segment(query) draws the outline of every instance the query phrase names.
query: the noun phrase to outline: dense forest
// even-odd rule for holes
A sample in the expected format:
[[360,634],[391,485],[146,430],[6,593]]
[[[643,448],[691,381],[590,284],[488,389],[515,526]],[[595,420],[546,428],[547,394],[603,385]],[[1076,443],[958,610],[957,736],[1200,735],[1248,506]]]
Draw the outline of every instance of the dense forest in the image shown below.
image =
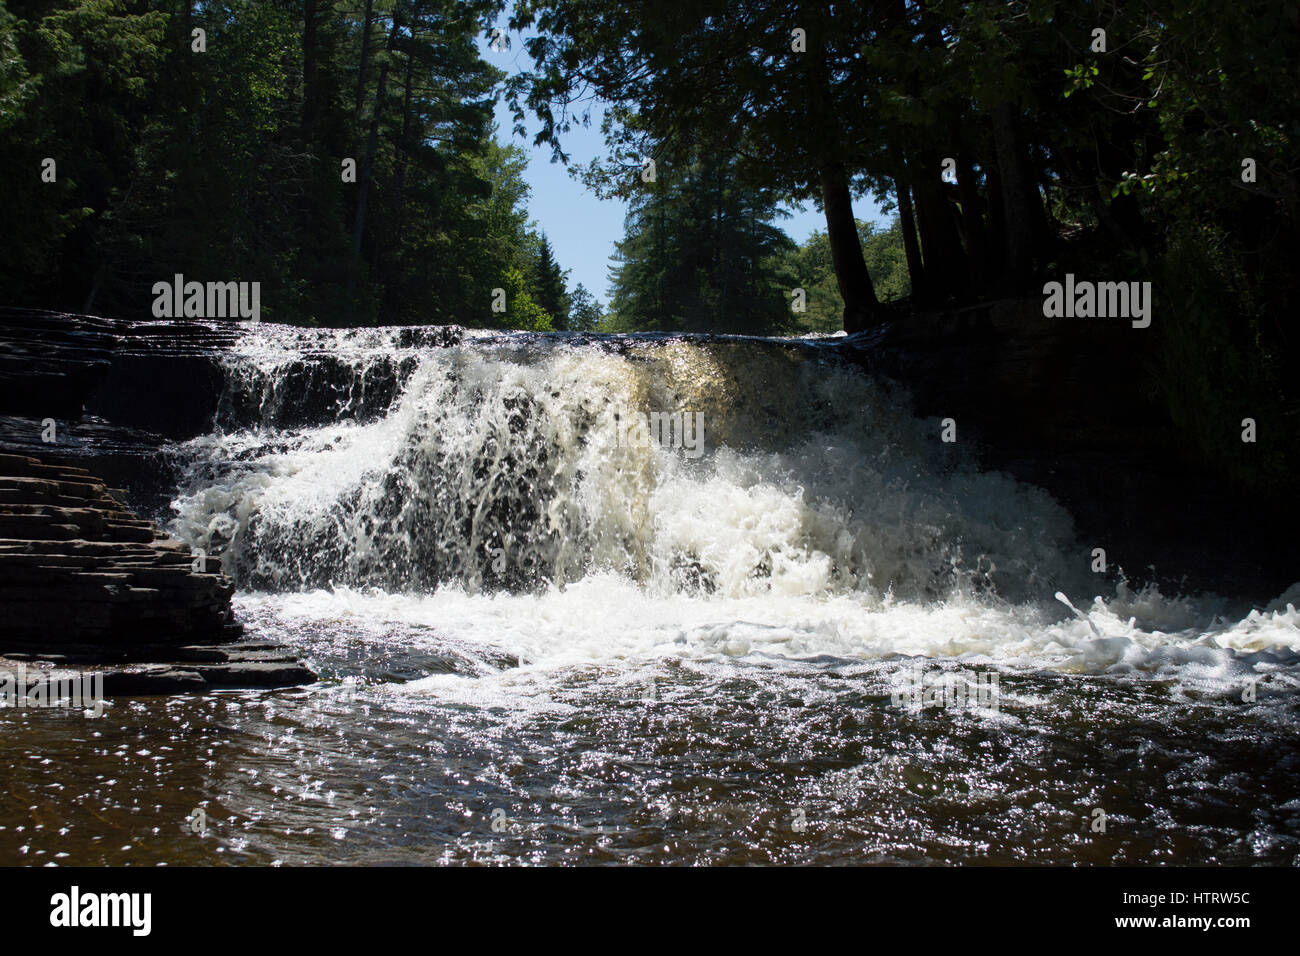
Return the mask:
[[[0,287],[4,303],[148,319],[154,282],[177,275],[261,282],[262,319],[306,325],[449,324],[536,330],[665,330],[791,334],[862,329],[908,314],[1043,294],[1044,283],[1066,277],[1151,282],[1157,319],[1134,343],[1148,358],[1148,389],[1188,434],[1211,434],[1200,422],[1263,410],[1284,428],[1282,448],[1300,444],[1295,347],[1300,96],[1291,74],[1300,58],[1300,9],[1293,0],[1221,4],[1207,0],[966,2],[717,0],[656,4],[507,0],[4,0],[0,5],[0,165],[8,239],[0,248]],[[573,171],[598,196],[627,202],[627,228],[611,268],[611,302],[577,285],[529,214],[524,152],[499,138],[523,132],[567,164],[566,133],[599,117],[607,154]],[[524,44],[511,75],[484,61],[478,45],[507,23]],[[809,203],[825,213],[825,229],[798,246],[779,228],[785,209]],[[884,228],[858,221],[852,203],[869,198],[894,217]],[[513,108],[516,130],[496,131],[492,111],[502,96]]]
[[[522,149],[499,144],[490,116],[506,75],[483,60],[475,43],[503,9],[495,2],[239,2],[220,4],[48,0],[0,3],[0,126],[6,134],[0,165],[9,192],[10,234],[0,254],[0,281],[7,303],[148,318],[152,283],[175,275],[260,281],[263,319],[304,325],[456,324],[536,330],[834,331],[842,308],[823,236],[799,253],[774,223],[780,195],[734,183],[734,161],[699,159],[630,197],[627,238],[619,250],[613,313],[581,284],[572,290],[548,240],[529,220]],[[807,285],[807,314],[788,309],[792,287]]]
[[[610,310],[600,327],[608,331],[662,330],[723,333],[790,334],[839,331],[843,309],[827,232],[819,231],[797,246],[778,226],[782,197],[768,188],[739,186],[735,158],[703,154],[677,167],[668,164],[661,183],[657,166],[655,188],[631,192],[625,239],[617,245]],[[904,298],[911,289],[898,221],[883,231],[870,222],[856,222],[862,254],[885,302]]]
[[[479,57],[476,40],[501,7],[495,2],[274,0],[221,3],[106,0],[0,2],[0,162],[8,236],[0,251],[0,283],[6,303],[148,319],[154,282],[175,275],[261,282],[262,319],[303,324],[452,323],[534,329],[563,328],[567,318],[562,275],[546,239],[529,224],[522,150],[498,145],[492,126],[494,91],[504,75]],[[505,289],[505,312],[491,310],[496,288]]]
[[520,0],[511,25],[537,35],[526,43],[537,70],[508,80],[518,118],[535,112],[544,125],[538,137],[563,157],[563,133],[589,118],[591,103],[611,104],[603,121],[611,155],[583,171],[593,186],[624,194],[648,158],[660,166],[704,155],[734,189],[757,197],[816,201],[823,207],[849,332],[883,314],[853,226],[852,197],[867,193],[897,208],[915,304],[931,306],[1038,290],[1042,276],[1079,262],[1141,277],[1168,276],[1171,294],[1188,280],[1217,299],[1249,297],[1250,324],[1266,339],[1294,306],[1299,92],[1284,79],[1300,53],[1295,2],[1262,2],[1232,8],[1208,2],[934,2],[802,3],[785,0],[715,0],[654,6]]

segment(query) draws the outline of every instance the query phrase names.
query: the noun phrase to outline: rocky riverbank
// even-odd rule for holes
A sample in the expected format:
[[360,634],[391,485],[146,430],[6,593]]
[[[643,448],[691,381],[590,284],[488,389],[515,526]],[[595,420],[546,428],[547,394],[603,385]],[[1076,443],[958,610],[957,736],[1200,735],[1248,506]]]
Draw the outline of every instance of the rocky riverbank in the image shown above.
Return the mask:
[[122,495],[81,467],[49,464],[28,456],[0,453],[0,670],[12,674],[19,664],[33,684],[58,680],[63,668],[76,664],[101,676],[108,696],[181,692],[230,687],[291,686],[315,681],[314,675],[283,650],[264,643],[239,643],[243,630],[230,609],[234,587],[215,558],[191,554],[189,547],[160,533],[153,522],[139,518],[125,506]]

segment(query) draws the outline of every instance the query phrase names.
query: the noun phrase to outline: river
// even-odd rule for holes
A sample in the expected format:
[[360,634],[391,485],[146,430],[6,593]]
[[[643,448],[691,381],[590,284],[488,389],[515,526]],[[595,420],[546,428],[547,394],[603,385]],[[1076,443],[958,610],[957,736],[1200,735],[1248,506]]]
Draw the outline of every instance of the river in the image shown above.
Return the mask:
[[[263,326],[228,354],[225,392],[211,433],[163,450],[178,480],[163,521],[174,535],[221,559],[240,587],[235,606],[250,635],[292,645],[323,677],[314,688],[113,701],[98,719],[60,710],[0,711],[9,775],[0,792],[0,860],[28,864],[579,863],[637,864],[822,863],[1300,863],[1300,586],[1257,608],[1218,594],[1167,593],[1116,571],[1095,574],[1094,542],[1078,541],[1070,515],[1044,491],[977,468],[962,441],[942,442],[940,421],[913,418],[904,393],[813,341],[471,335],[448,347],[397,330],[307,331]],[[650,413],[683,414],[703,427],[695,452],[637,426]]]

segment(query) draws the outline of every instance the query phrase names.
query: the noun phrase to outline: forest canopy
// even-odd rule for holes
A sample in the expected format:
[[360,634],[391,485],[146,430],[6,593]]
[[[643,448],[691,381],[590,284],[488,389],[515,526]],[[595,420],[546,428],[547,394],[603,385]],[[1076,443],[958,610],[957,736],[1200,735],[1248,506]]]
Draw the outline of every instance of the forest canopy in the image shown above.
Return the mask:
[[[448,323],[530,329],[565,328],[567,299],[553,291],[564,280],[547,244],[528,218],[523,150],[496,142],[491,114],[503,73],[480,58],[476,41],[502,8],[498,0],[233,0],[221,3],[108,0],[8,0],[0,5],[0,162],[8,236],[0,251],[0,285],[7,303],[148,319],[152,284],[176,275],[260,282],[263,319],[301,324]],[[496,288],[506,289],[505,311],[491,310]]]
[[[717,0],[663,4],[517,0],[243,0],[5,0],[0,5],[0,164],[9,237],[0,250],[0,282],[6,303],[147,318],[152,283],[178,274],[260,281],[265,319],[303,324],[448,323],[518,329],[664,329],[780,333],[830,329],[829,308],[849,332],[892,319],[900,307],[932,310],[1038,293],[1044,281],[1070,271],[1151,282],[1167,320],[1152,333],[1167,378],[1184,368],[1274,391],[1293,374],[1296,226],[1300,90],[1287,79],[1300,55],[1295,1],[1016,2]],[[569,288],[568,271],[529,214],[524,152],[499,143],[491,114],[500,95],[562,161],[566,134],[599,109],[609,152],[576,172],[596,194],[628,202],[627,231],[616,252],[609,314],[590,289]],[[479,46],[506,17],[529,53],[513,76],[484,61]],[[781,211],[802,202],[824,211],[826,230],[798,247],[780,230]],[[852,205],[868,198],[894,214],[893,225],[866,235]],[[1170,393],[1192,415],[1197,396]],[[810,311],[791,308],[800,288]]]
[[867,197],[896,210],[908,277],[907,307],[934,312],[1010,298],[1040,297],[1047,283],[1076,272],[1113,283],[1149,282],[1161,318],[1133,347],[1145,362],[1144,387],[1206,458],[1230,461],[1235,432],[1209,422],[1239,421],[1243,408],[1265,413],[1283,429],[1269,460],[1240,477],[1277,484],[1290,472],[1283,449],[1300,445],[1300,376],[1294,343],[1300,298],[1298,203],[1300,199],[1300,88],[1291,77],[1300,58],[1300,6],[1293,0],[1256,0],[1234,5],[1204,0],[1015,0],[988,4],[947,0],[705,0],[683,5],[518,0],[510,23],[525,34],[535,69],[507,79],[517,120],[533,114],[542,122],[535,139],[563,159],[565,135],[600,108],[609,154],[581,171],[588,184],[616,195],[635,189],[639,169],[687,166],[695,156],[728,170],[727,189],[756,201],[813,202],[826,214],[826,244],[849,333],[895,320],[896,277],[887,291],[869,265],[853,211],[853,199]]

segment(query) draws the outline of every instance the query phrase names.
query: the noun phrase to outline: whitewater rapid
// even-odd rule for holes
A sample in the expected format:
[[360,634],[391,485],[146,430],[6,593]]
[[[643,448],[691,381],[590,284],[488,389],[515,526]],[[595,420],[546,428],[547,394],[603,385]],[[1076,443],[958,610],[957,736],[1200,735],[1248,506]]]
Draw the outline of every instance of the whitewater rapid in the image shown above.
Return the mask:
[[[943,443],[941,420],[914,417],[907,395],[820,341],[469,334],[444,329],[296,330],[261,324],[227,356],[219,411],[210,433],[164,450],[176,487],[165,521],[173,535],[219,559],[238,585],[233,605],[249,639],[288,645],[321,676],[310,688],[115,700],[91,727],[77,714],[0,711],[15,782],[0,791],[0,855],[35,864],[788,864],[1300,865],[1300,585],[1260,605],[1148,585],[1111,546],[1106,573],[1093,573],[1095,547],[1047,492],[975,467],[958,410],[956,444]],[[628,431],[657,411],[703,423],[697,448],[643,441]],[[187,825],[197,806],[207,813],[208,836],[197,839]]]
[[[465,647],[481,646],[533,673],[601,661],[612,665],[669,659],[823,663],[922,657],[1070,673],[1163,675],[1226,691],[1251,676],[1291,686],[1300,646],[1299,586],[1263,608],[1247,609],[1215,595],[1168,595],[1151,586],[1130,591],[1122,573],[1092,574],[1092,542],[1077,541],[1069,514],[1042,490],[973,467],[963,446],[941,443],[939,422],[912,417],[905,394],[815,345],[767,341],[469,336],[453,346],[412,343],[395,330],[308,332],[281,329],[246,338],[230,357],[222,414],[213,433],[172,449],[184,469],[170,532],[221,560],[240,586],[243,610],[314,622],[351,621],[382,631],[429,628]],[[624,440],[629,414],[695,413],[704,427],[703,454]]]

